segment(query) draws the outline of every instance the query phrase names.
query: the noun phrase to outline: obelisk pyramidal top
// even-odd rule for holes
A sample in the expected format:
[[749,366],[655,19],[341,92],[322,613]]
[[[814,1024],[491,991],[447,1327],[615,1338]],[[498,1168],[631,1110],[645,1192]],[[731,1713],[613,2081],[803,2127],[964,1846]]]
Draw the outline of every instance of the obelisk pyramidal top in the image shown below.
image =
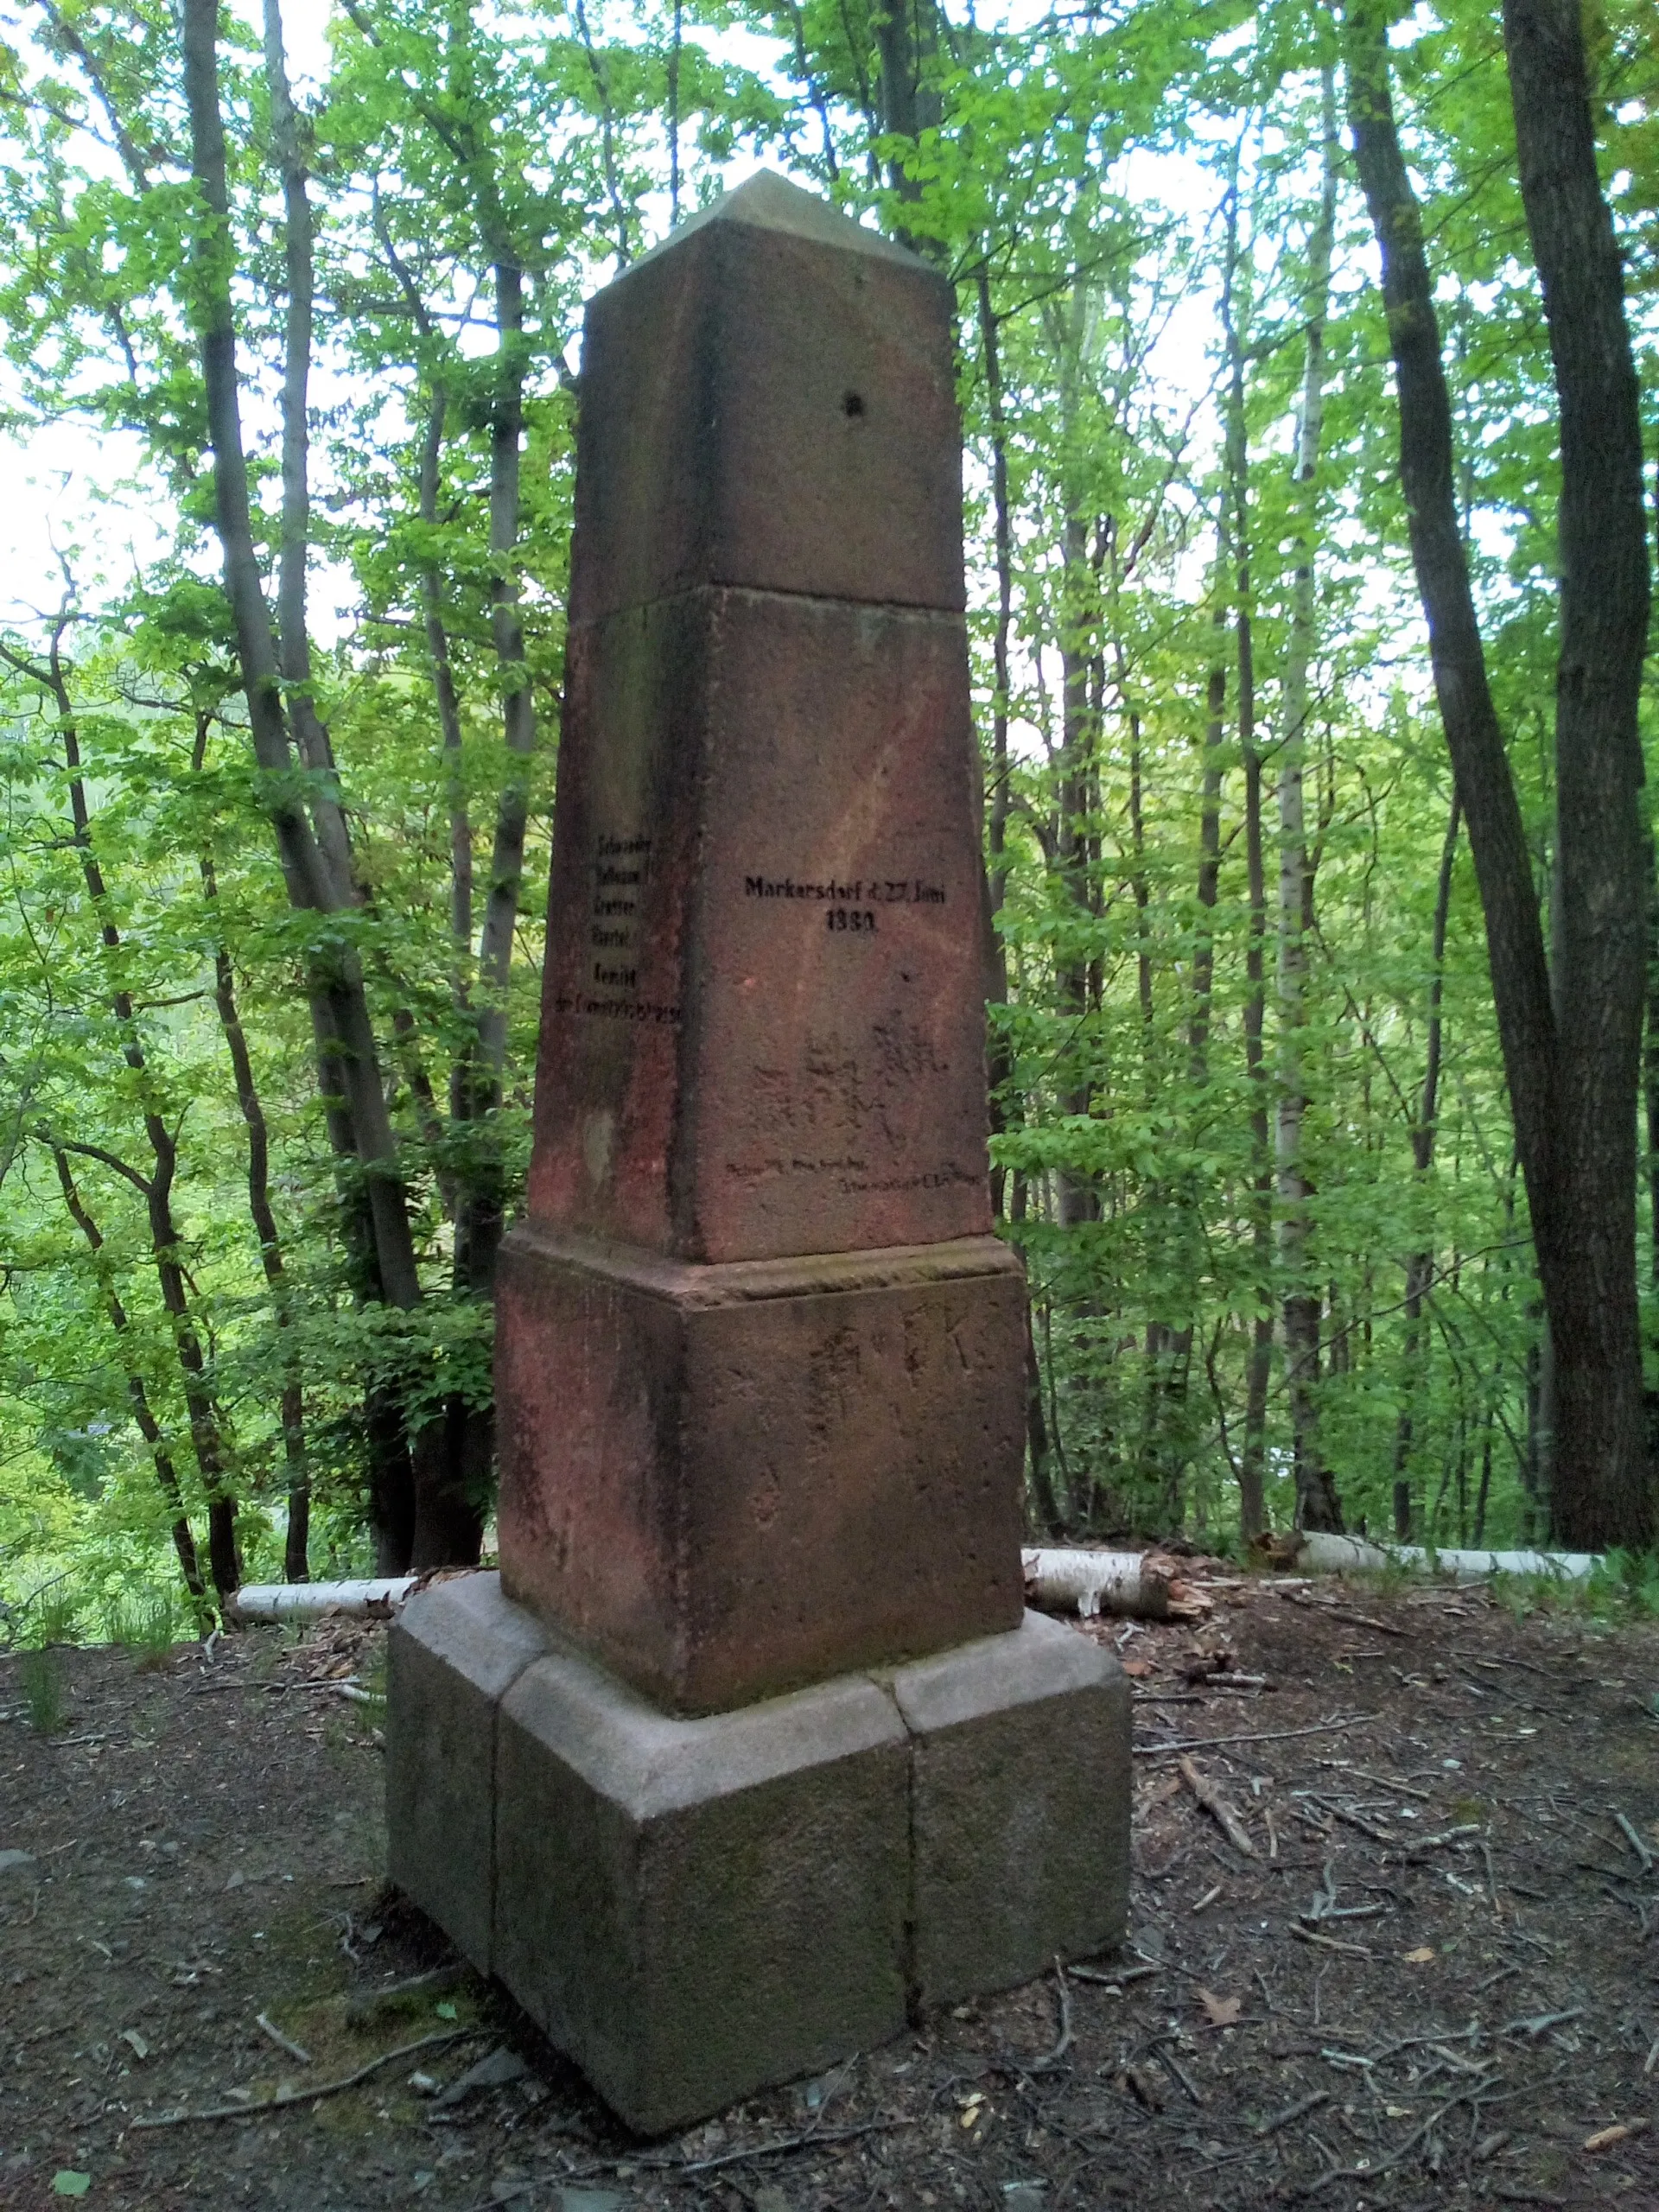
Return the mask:
[[761,175],[683,227],[592,302],[584,351],[569,643],[530,1209],[533,1220],[714,1262],[932,1243],[988,1231],[977,817],[963,619],[959,425],[952,382],[950,288],[923,262],[773,175]]

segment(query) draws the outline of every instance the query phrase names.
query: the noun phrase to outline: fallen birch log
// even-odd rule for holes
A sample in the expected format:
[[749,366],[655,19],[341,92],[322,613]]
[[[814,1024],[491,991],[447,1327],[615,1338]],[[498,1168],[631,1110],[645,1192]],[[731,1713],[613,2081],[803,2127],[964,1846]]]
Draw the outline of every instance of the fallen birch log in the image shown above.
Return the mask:
[[1038,1609],[1052,1611],[1074,1611],[1084,1619],[1103,1612],[1124,1617],[1162,1620],[1171,1617],[1170,1577],[1146,1568],[1141,1554],[1067,1548],[1027,1549],[1022,1554],[1027,1601]]
[[1525,1550],[1505,1551],[1459,1548],[1438,1549],[1408,1544],[1382,1545],[1364,1540],[1312,1531],[1305,1532],[1294,1562],[1300,1568],[1336,1574],[1379,1572],[1393,1565],[1405,1566],[1421,1573],[1440,1573],[1459,1581],[1481,1580],[1494,1573],[1539,1576],[1575,1580],[1586,1579],[1603,1563],[1599,1554]]
[[400,1606],[423,1578],[412,1575],[368,1580],[243,1586],[227,1610],[235,1620],[248,1621],[316,1617],[332,1611],[358,1617],[387,1616]]

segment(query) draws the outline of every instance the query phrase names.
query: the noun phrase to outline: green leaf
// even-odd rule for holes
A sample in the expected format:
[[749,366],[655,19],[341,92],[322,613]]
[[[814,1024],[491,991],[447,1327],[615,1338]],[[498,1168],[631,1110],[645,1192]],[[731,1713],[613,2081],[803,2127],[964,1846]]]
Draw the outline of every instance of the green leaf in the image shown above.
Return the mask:
[[457,2009],[454,2002],[438,2002],[435,2008],[438,2017],[447,2021],[454,2022],[457,2018]]
[[60,2170],[54,2175],[53,2191],[59,2196],[80,2198],[87,2194],[91,2184],[91,2175],[86,2172],[71,2170]]

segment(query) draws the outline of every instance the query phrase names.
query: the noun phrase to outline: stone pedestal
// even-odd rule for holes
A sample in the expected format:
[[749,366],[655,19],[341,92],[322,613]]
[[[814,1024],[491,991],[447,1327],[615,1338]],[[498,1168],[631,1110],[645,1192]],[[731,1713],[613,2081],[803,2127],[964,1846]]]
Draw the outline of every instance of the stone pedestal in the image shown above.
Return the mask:
[[1008,1354],[1020,1341],[1024,1283],[1016,1256],[989,1236],[920,1247],[699,1267],[531,1226],[508,1242],[499,1291],[502,1573],[508,1590],[664,1707],[690,1713],[725,1709],[847,1670],[929,1652],[1020,1621],[1023,1609],[1017,1471],[1023,1443],[1023,1370]]
[[841,1675],[810,1688],[701,1719],[669,1716],[503,1597],[494,1575],[439,1584],[410,1601],[391,1631],[388,1769],[391,1878],[501,1981],[632,2126],[659,2133],[899,2033],[915,2008],[1014,1985],[1041,1972],[1057,1953],[1090,1955],[1120,1936],[1127,1908],[1129,1747],[1128,1687],[1114,1659],[1073,1630],[1029,1613],[1017,1629],[905,1667]]
[[687,225],[589,303],[584,345],[571,596],[528,1214],[502,1246],[496,1356],[500,1576],[446,1585],[413,1601],[394,1632],[388,1778],[393,1877],[512,1992],[636,2126],[663,2129],[895,2032],[915,2006],[1007,1985],[1122,1933],[1128,1843],[1128,1700],[1116,1662],[1071,1632],[1023,1615],[1020,1551],[1027,1327],[1019,1258],[990,1232],[982,987],[988,940],[965,625],[950,288],[936,270],[775,178],[760,176]]

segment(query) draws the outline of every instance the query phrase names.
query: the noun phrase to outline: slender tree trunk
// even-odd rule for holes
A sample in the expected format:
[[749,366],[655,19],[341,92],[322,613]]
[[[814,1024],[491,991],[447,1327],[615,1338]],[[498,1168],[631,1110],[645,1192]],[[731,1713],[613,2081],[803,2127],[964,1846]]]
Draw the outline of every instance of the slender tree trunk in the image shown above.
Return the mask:
[[[1420,1183],[1425,1183],[1432,1168],[1438,1118],[1438,1091],[1442,1059],[1444,962],[1453,873],[1461,823],[1460,802],[1454,792],[1440,863],[1432,930],[1430,983],[1424,1077],[1418,1114],[1410,1134],[1414,1173]],[[1414,1406],[1424,1383],[1419,1363],[1423,1344],[1421,1324],[1424,1300],[1433,1278],[1433,1249],[1421,1246],[1411,1254],[1406,1269],[1402,1402],[1396,1422],[1393,1468],[1395,1534],[1403,1541],[1410,1534],[1410,1459],[1414,1432]]]
[[1338,150],[1334,69],[1328,65],[1322,75],[1322,188],[1319,216],[1310,241],[1306,308],[1306,351],[1294,472],[1297,549],[1281,696],[1282,740],[1279,775],[1278,1014],[1279,1056],[1275,1149],[1279,1202],[1279,1245],[1284,1286],[1282,1313],[1300,1527],[1340,1530],[1344,1522],[1333,1478],[1323,1461],[1318,1415],[1321,1302],[1311,1274],[1312,1193],[1304,1151],[1308,1080],[1306,1057],[1308,939],[1313,924],[1313,867],[1306,828],[1304,787],[1310,707],[1309,671],[1317,641],[1315,556],[1325,385],[1325,340],[1336,219]]
[[[915,143],[925,130],[939,127],[943,103],[931,72],[940,39],[938,0],[882,0],[885,11],[873,15],[872,22],[879,59],[878,96],[881,131],[887,136]],[[922,186],[902,151],[890,161],[888,182],[904,201],[913,203],[921,197]],[[899,238],[919,252],[938,257],[941,250],[938,239],[915,236],[900,227]]]
[[288,717],[296,747],[311,779],[310,807],[336,906],[343,907],[360,899],[329,734],[315,707],[308,631],[308,576],[310,526],[308,478],[308,383],[314,325],[314,226],[300,132],[287,79],[281,0],[264,0],[264,44],[272,147],[283,192],[286,302],[282,413],[282,505],[276,601],[276,646]]
[[[210,1567],[221,1600],[232,1598],[241,1577],[234,1530],[236,1503],[229,1484],[226,1446],[188,1301],[180,1257],[181,1240],[170,1206],[177,1165],[176,1139],[167,1121],[137,1026],[133,999],[116,975],[110,1000],[121,1033],[123,1058],[135,1077],[153,1166],[148,1177],[101,1150],[66,1142],[63,1148],[102,1159],[128,1179],[144,1198],[150,1231],[152,1255],[179,1361],[193,1446],[208,1502]],[[62,621],[53,632],[47,669],[38,672],[58,707],[68,782],[75,848],[106,955],[118,956],[123,944],[108,901],[107,888],[93,846],[77,725],[61,652]]]
[[[351,895],[329,851],[334,835],[326,811],[321,837],[292,792],[294,751],[283,693],[283,676],[260,580],[241,429],[235,334],[225,242],[230,224],[225,136],[218,88],[216,0],[183,0],[183,53],[193,174],[207,212],[194,244],[194,308],[213,461],[214,505],[253,747],[290,904],[321,916],[340,911]],[[347,1141],[360,1168],[364,1205],[372,1229],[375,1281],[385,1302],[407,1312],[419,1304],[421,1290],[409,1212],[360,964],[351,945],[337,942],[310,955],[308,987],[321,1072],[331,1089],[330,1132],[338,1150]],[[413,1512],[399,1497],[372,1500],[382,1558]],[[285,391],[290,454],[296,429],[297,362],[294,347]],[[290,251],[302,238],[308,255],[308,210],[290,226]],[[288,586],[302,602],[297,632],[302,639],[303,560]],[[290,527],[300,509],[284,503]]]
[[1643,1079],[1646,1141],[1645,1169],[1649,1206],[1649,1277],[1650,1287],[1659,1291],[1659,860],[1650,832],[1647,849],[1648,877],[1648,963]]
[[[305,1445],[302,1383],[297,1357],[291,1347],[292,1313],[279,1236],[270,1199],[268,1129],[236,1001],[232,965],[228,951],[221,945],[215,954],[215,1001],[235,1075],[238,1103],[248,1132],[248,1185],[250,1212],[259,1243],[262,1265],[270,1291],[279,1342],[283,1344],[279,1412],[287,1477],[287,1525],[283,1574],[290,1583],[308,1580],[308,1554],[310,1478]],[[211,859],[203,856],[204,887],[211,899],[217,896]]]
[[[170,1533],[181,1573],[199,1626],[205,1628],[212,1620],[194,1536],[175,1462],[150,1405],[144,1381],[135,1366],[125,1367],[129,1397],[137,1427],[149,1450],[158,1484],[170,1517]],[[118,1292],[101,1230],[83,1202],[61,1147],[53,1146],[53,1156],[67,1210],[87,1241],[111,1321],[118,1338],[124,1338],[130,1319]]]
[[[194,174],[213,224],[202,226],[194,250],[197,279],[197,323],[213,461],[215,508],[253,745],[290,900],[296,908],[327,914],[339,909],[330,871],[309,823],[291,794],[293,757],[270,616],[264,597],[251,524],[227,268],[218,242],[229,221],[224,131],[219,105],[216,17],[212,0],[184,0],[184,53]],[[380,1266],[388,1302],[410,1308],[419,1302],[420,1288],[396,1145],[381,1084],[378,1058],[359,965],[350,950],[338,950],[329,963],[314,963],[315,986],[324,997],[330,1027],[338,1039],[337,1068],[371,1198]]]
[[1267,1411],[1274,1338],[1272,1214],[1273,1164],[1269,1132],[1268,1075],[1263,1043],[1267,913],[1262,801],[1262,761],[1257,741],[1244,351],[1234,300],[1239,258],[1237,157],[1235,154],[1226,208],[1226,251],[1222,310],[1229,376],[1225,415],[1224,500],[1230,508],[1236,594],[1235,619],[1239,743],[1243,770],[1249,917],[1246,945],[1246,988],[1242,1016],[1249,1110],[1251,1175],[1249,1212],[1254,1312],[1246,1355],[1244,1431],[1238,1463],[1241,1533],[1247,1543],[1267,1530],[1265,1489]]
[[1549,1331],[1544,1436],[1554,1462],[1546,1471],[1557,1540],[1583,1548],[1650,1542],[1655,1519],[1643,1429],[1635,1267],[1635,1116],[1646,945],[1636,704],[1647,630],[1649,590],[1637,400],[1617,245],[1597,176],[1580,16],[1565,0],[1514,0],[1504,9],[1523,198],[1543,287],[1561,422],[1560,626],[1555,746],[1557,794],[1556,970],[1552,990],[1523,823],[1489,688],[1454,496],[1450,408],[1419,211],[1401,151],[1392,105],[1384,18],[1373,0],[1355,0],[1344,31],[1357,163],[1379,244],[1400,402],[1402,476],[1439,698],[1483,898],[1497,1018]]

